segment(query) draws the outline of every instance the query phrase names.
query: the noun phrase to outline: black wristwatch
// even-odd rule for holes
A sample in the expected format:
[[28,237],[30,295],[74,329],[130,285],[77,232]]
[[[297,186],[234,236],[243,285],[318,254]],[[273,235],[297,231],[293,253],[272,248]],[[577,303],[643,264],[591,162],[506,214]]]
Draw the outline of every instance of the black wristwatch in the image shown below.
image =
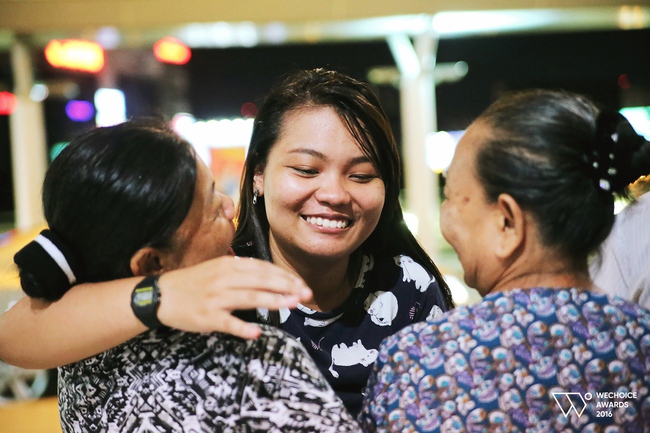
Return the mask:
[[150,329],[155,329],[164,325],[158,320],[157,313],[160,303],[160,290],[157,283],[160,275],[151,275],[146,277],[136,285],[132,293],[131,306],[134,313],[137,318]]

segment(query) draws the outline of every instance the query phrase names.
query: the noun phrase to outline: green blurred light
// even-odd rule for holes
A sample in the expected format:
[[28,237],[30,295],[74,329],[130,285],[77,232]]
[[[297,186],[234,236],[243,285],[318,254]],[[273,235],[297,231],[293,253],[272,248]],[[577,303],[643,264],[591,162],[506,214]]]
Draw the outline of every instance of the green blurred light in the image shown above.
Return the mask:
[[70,142],[58,142],[51,148],[50,153],[50,161],[53,161],[60,153],[69,143]]

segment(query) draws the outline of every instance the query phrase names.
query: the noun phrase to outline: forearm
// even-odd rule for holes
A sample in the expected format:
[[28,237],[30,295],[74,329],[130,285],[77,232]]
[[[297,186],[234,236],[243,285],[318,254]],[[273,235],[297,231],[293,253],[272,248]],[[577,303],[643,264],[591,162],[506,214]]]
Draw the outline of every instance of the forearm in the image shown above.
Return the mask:
[[130,307],[130,295],[140,277],[103,283],[76,285],[58,301],[50,303],[25,297],[0,317],[0,359],[8,363],[25,368],[42,369],[60,366],[92,356],[117,345],[143,332],[146,328],[135,316]]
[[[0,359],[23,368],[50,368],[81,360],[102,352],[126,341],[147,329],[135,316],[131,307],[131,292],[141,277],[75,286],[56,302],[48,303],[25,297],[0,317]],[[241,260],[228,256],[211,260],[198,265],[165,273],[159,279],[161,295],[157,318],[166,326],[190,332],[225,332],[244,338],[257,338],[261,331],[257,325],[243,322],[231,315],[233,311],[262,307],[267,309],[294,308],[298,302],[310,299],[311,292],[300,278],[269,263],[254,259]]]

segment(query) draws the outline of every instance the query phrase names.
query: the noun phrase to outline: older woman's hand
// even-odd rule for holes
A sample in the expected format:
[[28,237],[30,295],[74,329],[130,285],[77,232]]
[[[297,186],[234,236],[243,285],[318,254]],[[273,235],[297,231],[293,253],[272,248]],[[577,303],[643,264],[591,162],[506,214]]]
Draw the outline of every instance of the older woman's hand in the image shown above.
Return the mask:
[[268,262],[250,258],[223,256],[194,266],[164,273],[159,280],[161,296],[158,318],[165,325],[186,331],[197,332],[219,331],[249,339],[258,337],[261,331],[256,324],[248,323],[233,316],[232,311],[259,308],[274,310],[285,307],[292,308],[299,302],[308,300],[312,297],[311,291],[300,277]]

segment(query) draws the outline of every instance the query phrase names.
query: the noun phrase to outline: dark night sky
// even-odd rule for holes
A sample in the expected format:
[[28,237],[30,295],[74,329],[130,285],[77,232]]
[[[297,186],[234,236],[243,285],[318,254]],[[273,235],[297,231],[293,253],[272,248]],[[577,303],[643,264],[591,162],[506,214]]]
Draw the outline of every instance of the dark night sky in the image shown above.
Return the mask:
[[[635,30],[479,37],[441,40],[439,46],[437,62],[466,61],[469,67],[468,75],[461,81],[437,87],[438,125],[440,129],[462,129],[503,91],[533,87],[560,88],[586,94],[597,102],[616,108],[626,105],[650,105],[650,30]],[[393,66],[394,62],[386,44],[382,41],[369,43],[340,43],[332,44],[270,46],[213,50],[194,50],[192,60],[185,67],[189,84],[188,103],[197,118],[231,117],[240,115],[240,106],[247,101],[259,103],[273,82],[286,71],[298,68],[325,67],[336,69],[365,81],[369,70],[377,66]],[[154,112],[164,85],[123,76],[129,114],[150,114]],[[8,119],[0,116],[0,212],[13,210],[8,135]],[[70,137],[90,125],[74,124],[60,114],[64,101],[50,101],[45,104],[47,124],[48,145]],[[389,85],[381,85],[377,89],[399,139],[399,92]],[[43,78],[65,75],[79,81],[90,101],[95,81],[92,77],[53,71],[42,62],[42,54],[36,56],[37,72]],[[8,54],[0,52],[0,90],[11,90],[11,80]],[[619,76],[626,74],[632,88],[622,89],[619,85]]]

